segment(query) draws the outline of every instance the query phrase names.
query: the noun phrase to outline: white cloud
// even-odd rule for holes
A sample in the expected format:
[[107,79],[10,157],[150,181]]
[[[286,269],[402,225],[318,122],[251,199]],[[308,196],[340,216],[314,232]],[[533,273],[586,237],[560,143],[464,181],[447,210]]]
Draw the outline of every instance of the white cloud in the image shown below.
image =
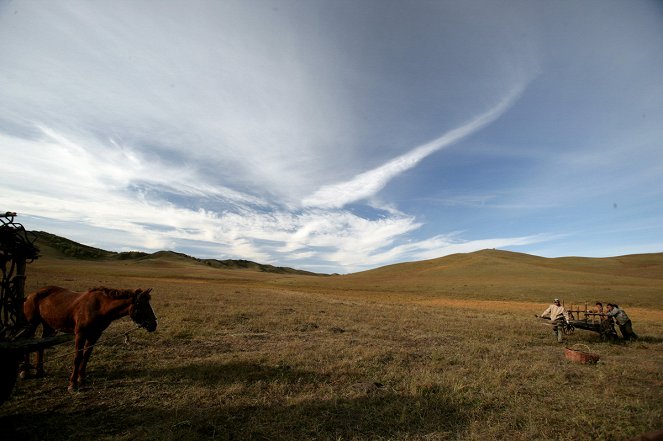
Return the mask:
[[509,109],[524,90],[524,83],[516,87],[496,106],[461,126],[454,129],[435,139],[391,160],[379,167],[359,174],[349,181],[323,186],[311,195],[303,199],[303,205],[331,208],[340,208],[347,204],[371,197],[385,187],[389,181],[405,171],[414,167],[422,160],[433,153],[447,147],[493,122]]
[[[14,145],[17,149],[8,150],[2,171],[8,178],[0,196],[0,206],[8,207],[24,215],[50,219],[57,233],[57,222],[85,223],[87,227],[76,232],[65,229],[72,239],[93,245],[106,245],[95,231],[117,231],[115,249],[137,249],[154,250],[187,246],[207,251],[210,255],[198,257],[241,258],[276,264],[306,260],[324,262],[325,268],[343,268],[348,272],[404,259],[425,258],[452,250],[474,249],[478,246],[499,246],[529,244],[532,238],[503,239],[495,241],[460,243],[460,239],[438,237],[406,244],[400,244],[405,236],[422,226],[412,217],[393,210],[376,219],[368,219],[343,210],[321,208],[290,212],[276,206],[255,205],[252,197],[204,185],[195,186],[199,180],[194,171],[131,158],[135,153],[110,142],[105,148],[93,148],[49,129],[43,129],[44,138],[34,140],[14,139],[0,135],[0,145]],[[149,193],[128,191],[132,184],[138,181],[156,188],[166,185],[170,188],[191,188],[190,193],[212,198],[219,195],[232,203],[232,210],[215,212],[183,208]],[[26,157],[37,157],[38,167],[24,167]]]
[[377,267],[400,261],[414,261],[431,259],[457,253],[467,253],[489,248],[509,248],[534,244],[551,240],[553,236],[544,234],[518,237],[498,238],[475,240],[465,240],[461,238],[461,232],[440,235],[420,241],[411,242],[391,247],[385,250],[377,248],[373,249],[368,253],[360,253],[361,259],[351,258],[357,253],[357,249],[349,248],[340,249],[335,252],[332,260],[339,262],[356,262],[352,265],[346,266],[349,271],[355,271]]
[[[517,232],[556,229],[560,216],[533,216],[552,224],[520,227],[512,212],[563,209],[573,197],[587,199],[626,187],[652,193],[659,187],[660,96],[651,67],[638,100],[614,85],[629,77],[638,86],[655,50],[651,43],[645,52],[628,50],[630,62],[613,65],[623,76],[613,83],[601,62],[591,67],[606,86],[594,93],[603,98],[616,91],[627,100],[593,101],[577,86],[590,87],[593,80],[566,84],[586,69],[582,56],[555,72],[543,59],[541,77],[529,83],[554,39],[540,44],[572,7],[566,5],[555,20],[545,20],[542,31],[532,18],[535,7],[503,8],[487,2],[480,7],[423,3],[411,8],[375,8],[381,2],[279,2],[279,9],[262,2],[50,2],[46,4],[19,1],[0,9],[0,171],[2,175],[0,206],[51,221],[86,225],[73,240],[125,248],[187,248],[207,253],[207,257],[224,257],[352,270],[485,248],[525,246],[551,237]],[[451,159],[455,154],[485,177],[481,182],[457,174],[432,186],[393,198],[388,184],[424,161]],[[469,218],[466,234],[448,234],[445,230],[466,227],[461,220],[448,218],[462,211],[497,213],[503,238],[473,240],[462,237],[491,237]],[[493,136],[491,148],[499,169],[481,149],[430,156],[484,129]],[[594,49],[579,38],[587,32],[581,19],[565,38],[585,57]],[[625,116],[646,122],[619,138],[611,128]],[[649,23],[649,34],[633,33],[627,50],[655,40],[661,33]],[[554,50],[555,62],[567,61],[568,45]],[[607,112],[615,116],[592,126],[591,117]],[[576,131],[554,133],[566,124]],[[578,119],[576,102],[586,110]],[[615,62],[611,50],[601,55]],[[619,18],[612,8],[604,14]]]
[[[137,153],[110,141],[106,146],[95,145],[93,140],[76,141],[53,130],[42,127],[44,138],[28,140],[0,135],[0,145],[15,147],[6,151],[2,168],[6,180],[0,198],[0,204],[23,214],[61,221],[82,222],[92,227],[122,232],[132,238],[134,248],[155,250],[164,247],[173,247],[185,241],[218,243],[217,251],[227,256],[274,262],[275,257],[266,250],[274,248],[278,256],[293,252],[299,259],[319,253],[313,250],[343,246],[359,247],[364,252],[393,242],[397,237],[419,227],[412,218],[400,215],[372,221],[343,211],[309,210],[299,213],[291,213],[251,196],[206,184],[198,185],[202,180],[193,169],[152,162],[136,158]],[[151,193],[130,189],[137,183],[150,188],[175,189],[181,194],[196,195],[207,198],[220,198],[230,209],[217,212],[187,209]],[[94,244],[95,240],[93,233],[72,239]],[[266,240],[270,245],[259,245]]]
[[149,1],[138,4],[107,2],[78,2],[38,5],[27,2],[16,4],[17,14],[3,16],[0,28],[0,98],[6,111],[0,117],[17,126],[43,125],[60,132],[88,131],[160,156],[177,155],[194,164],[204,164],[240,187],[269,192],[285,199],[332,172],[326,165],[337,160],[337,153],[343,149],[351,156],[351,146],[323,147],[353,127],[353,119],[331,66],[321,66],[326,49],[321,38],[299,38],[297,27],[291,27],[287,14],[275,14],[272,7],[247,6],[231,2],[167,2],[156,6]]
[[[445,102],[437,81],[418,88],[402,78],[397,85],[374,73],[374,58],[388,60],[402,53],[396,48],[386,48],[367,38],[372,29],[340,23],[342,31],[317,22],[316,17],[326,12],[366,14],[370,9],[368,4],[334,8],[318,2],[297,3],[283,2],[276,9],[260,3],[232,2],[173,2],[159,3],[98,2],[16,3],[17,14],[4,14],[0,28],[0,100],[5,108],[4,117],[23,129],[37,123],[61,132],[86,131],[159,157],[171,156],[218,171],[219,180],[232,181],[235,189],[260,195],[266,193],[294,206],[306,197],[314,206],[317,199],[326,206],[340,206],[322,185],[351,176],[372,162],[411,147],[406,142],[381,153],[382,144],[391,137],[381,127],[381,120],[400,121],[401,114],[376,105],[386,98],[408,109],[435,96],[438,105]],[[338,186],[348,200],[380,189],[390,179],[430,153],[426,146],[406,154],[369,173],[358,175],[356,185]],[[482,79],[481,86],[489,98],[512,80],[505,72],[507,63],[491,64],[491,80]],[[371,58],[347,44],[346,38],[370,44]],[[396,20],[393,38],[410,36],[410,27]],[[449,143],[465,135],[460,128],[433,142]],[[445,53],[416,57],[432,67]],[[421,20],[427,13],[413,9],[413,19]],[[475,105],[486,98],[466,98]],[[420,111],[437,114],[438,106]],[[407,84],[407,97],[397,91]],[[465,107],[454,118],[472,111]],[[446,11],[464,17],[466,11]],[[452,124],[446,117],[439,124]],[[472,123],[483,124],[480,117]]]

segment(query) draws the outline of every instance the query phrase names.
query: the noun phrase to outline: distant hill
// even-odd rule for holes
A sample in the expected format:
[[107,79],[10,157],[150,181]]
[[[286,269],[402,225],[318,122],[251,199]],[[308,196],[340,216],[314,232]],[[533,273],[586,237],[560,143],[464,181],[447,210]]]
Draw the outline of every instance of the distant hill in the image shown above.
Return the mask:
[[441,277],[445,279],[460,278],[464,281],[470,273],[474,278],[506,278],[512,281],[522,279],[531,281],[542,278],[559,277],[563,274],[571,278],[580,274],[590,274],[617,277],[631,277],[663,280],[663,253],[640,254],[601,258],[573,257],[547,258],[517,252],[489,249],[468,253],[456,254],[429,260],[391,265],[355,274],[360,278],[382,278],[387,275],[391,277],[409,279]]
[[[395,264],[353,274],[309,278],[289,277],[274,279],[269,283],[307,292],[318,287],[325,291],[370,298],[373,296],[416,299],[449,298],[487,300],[508,300],[549,302],[554,296],[570,302],[592,302],[599,300],[644,306],[661,304],[663,300],[663,253],[640,254],[601,258],[570,257],[548,258],[521,253],[489,249],[470,253],[456,254],[428,260]],[[46,232],[34,232],[42,255],[49,258],[97,262],[123,261],[132,267],[173,273],[177,268],[195,267],[237,271],[237,275],[243,274],[267,273],[289,275],[319,275],[311,272],[241,260],[200,259],[172,251],[161,251],[150,254],[141,252],[118,253],[88,246]]]
[[[52,257],[64,257],[89,260],[102,259],[119,258],[120,253],[108,251],[81,244],[65,238],[47,232],[39,231],[32,232],[36,238],[35,243],[40,250],[40,254]],[[147,253],[139,253],[142,255],[147,255]],[[131,256],[133,253],[129,253]]]
[[317,279],[313,281],[285,280],[278,282],[296,289],[314,284],[326,290],[369,297],[374,293],[380,293],[381,297],[430,299],[439,297],[484,300],[513,300],[550,302],[555,296],[570,302],[581,302],[610,301],[629,304],[656,305],[663,303],[663,253],[631,255],[603,258],[564,257],[560,258],[547,258],[514,252],[490,249],[470,253],[456,254],[429,260],[395,264],[352,274]]
[[142,261],[163,259],[170,260],[174,259],[194,262],[215,268],[237,270],[247,270],[283,274],[316,275],[321,275],[312,272],[285,267],[280,267],[267,264],[262,264],[246,260],[236,260],[200,259],[185,254],[172,251],[159,251],[152,254],[138,251],[122,252],[113,252],[89,246],[43,231],[32,231],[36,239],[35,244],[40,250],[40,254],[46,257],[88,260],[133,260],[138,262]]

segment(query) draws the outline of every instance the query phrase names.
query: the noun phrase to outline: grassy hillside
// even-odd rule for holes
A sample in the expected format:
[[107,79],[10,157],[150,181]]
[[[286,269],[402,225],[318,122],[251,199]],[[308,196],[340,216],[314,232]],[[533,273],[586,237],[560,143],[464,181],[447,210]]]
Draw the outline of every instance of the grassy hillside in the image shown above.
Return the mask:
[[81,244],[65,238],[47,232],[39,231],[34,231],[30,233],[36,237],[35,245],[40,249],[40,255],[55,258],[99,259],[115,257],[117,253],[111,252],[93,247]]
[[260,276],[256,273],[279,275],[320,276],[310,272],[240,260],[201,259],[170,251],[162,251],[151,254],[137,252],[119,253],[102,250],[84,245],[45,232],[37,232],[37,243],[43,256],[55,259],[77,259],[79,267],[94,266],[94,261],[104,261],[108,272],[116,274],[135,274],[146,272],[155,277],[167,268],[170,276],[191,279],[212,279],[228,277],[235,280],[245,278],[235,272],[239,270],[247,272],[247,278],[294,290],[334,292],[340,295],[366,297],[376,296],[381,299],[424,301],[442,298],[449,299],[533,302],[545,303],[557,296],[567,304],[593,304],[597,301],[617,303],[624,306],[663,309],[663,253],[620,256],[608,258],[584,258],[580,257],[546,258],[501,250],[484,250],[472,253],[452,255],[430,260],[391,265],[364,272],[340,276],[320,277],[282,277]]
[[[111,324],[95,349],[89,365],[87,385],[72,395],[65,392],[73,356],[69,344],[46,351],[46,378],[18,382],[13,397],[0,407],[0,439],[34,440],[102,439],[107,440],[407,440],[623,440],[663,426],[663,308],[628,308],[640,341],[628,344],[602,342],[597,334],[580,330],[566,338],[565,345],[556,344],[549,327],[532,317],[545,306],[534,296],[526,298],[529,273],[541,292],[555,292],[556,284],[573,273],[578,280],[592,281],[591,289],[603,292],[604,261],[568,261],[489,251],[394,266],[348,276],[320,277],[215,268],[173,253],[160,253],[152,258],[127,260],[79,260],[45,256],[28,266],[27,290],[51,283],[79,290],[94,285],[154,288],[152,302],[160,323],[154,334],[134,331],[127,345],[122,334],[135,328],[127,317]],[[564,346],[586,345],[602,357],[598,365],[577,365],[564,358]],[[494,301],[507,286],[524,296],[521,300]],[[636,281],[649,280],[662,287],[658,278],[635,277]],[[544,430],[552,426],[564,427],[563,431]],[[626,272],[634,271],[628,258]],[[466,289],[462,296],[453,287]]]
[[363,293],[375,292],[390,295],[394,298],[426,299],[439,297],[461,299],[527,301],[549,302],[553,297],[559,297],[568,302],[577,304],[587,302],[593,305],[595,301],[614,302],[630,306],[653,307],[663,309],[663,253],[605,258],[545,258],[519,253],[495,250],[485,250],[472,253],[452,255],[430,260],[392,265],[364,272],[313,281],[296,279],[280,282],[292,288],[312,286],[327,290]]
[[[37,440],[101,439],[106,440],[403,440],[622,440],[663,427],[663,313],[660,298],[662,283],[656,270],[661,255],[629,256],[611,259],[549,259],[492,250],[382,268],[346,276],[320,277],[218,268],[170,251],[122,261],[114,258],[74,259],[48,253],[28,266],[27,290],[50,284],[81,290],[94,285],[154,288],[152,302],[160,323],[156,332],[135,331],[126,345],[122,334],[135,328],[127,317],[111,324],[91,357],[87,384],[73,395],[66,392],[73,354],[70,344],[46,351],[46,378],[19,381],[12,397],[0,407],[0,439]],[[534,319],[553,295],[574,286],[592,297],[617,292],[618,285],[632,293],[628,310],[641,340],[630,344],[602,342],[596,333],[579,330],[557,345],[548,326]],[[602,357],[597,365],[578,365],[564,358],[564,346],[585,345]],[[563,431],[545,430],[551,427],[564,427]]]
[[73,241],[47,232],[36,231],[31,233],[36,237],[35,245],[39,247],[41,256],[56,258],[69,258],[83,260],[114,260],[143,262],[152,261],[157,267],[165,262],[173,262],[178,261],[184,266],[200,264],[215,268],[226,269],[245,269],[263,272],[283,274],[317,275],[311,272],[285,267],[281,267],[244,260],[237,260],[199,259],[185,254],[172,251],[159,251],[151,254],[137,251],[123,252],[108,251],[82,244]]

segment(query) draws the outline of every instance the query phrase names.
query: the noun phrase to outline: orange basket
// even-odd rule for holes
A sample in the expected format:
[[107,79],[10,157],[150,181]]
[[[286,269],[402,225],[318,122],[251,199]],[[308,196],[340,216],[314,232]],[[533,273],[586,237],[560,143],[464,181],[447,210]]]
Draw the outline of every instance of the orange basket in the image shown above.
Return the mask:
[[[569,348],[565,348],[565,357],[571,361],[583,364],[593,364],[597,363],[600,357],[598,353],[591,352],[588,346],[583,344],[576,344]],[[577,347],[583,347],[587,349],[585,350],[577,349]]]

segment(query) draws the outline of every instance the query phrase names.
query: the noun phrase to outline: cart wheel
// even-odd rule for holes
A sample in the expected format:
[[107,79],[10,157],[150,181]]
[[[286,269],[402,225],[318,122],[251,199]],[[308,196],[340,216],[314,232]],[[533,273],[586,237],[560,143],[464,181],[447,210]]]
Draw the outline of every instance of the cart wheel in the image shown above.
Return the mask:
[[570,335],[574,333],[575,327],[572,325],[568,324],[563,327],[563,331],[565,335]]
[[4,403],[10,396],[13,390],[18,374],[18,368],[21,355],[19,352],[12,351],[8,351],[0,356],[0,404]]

